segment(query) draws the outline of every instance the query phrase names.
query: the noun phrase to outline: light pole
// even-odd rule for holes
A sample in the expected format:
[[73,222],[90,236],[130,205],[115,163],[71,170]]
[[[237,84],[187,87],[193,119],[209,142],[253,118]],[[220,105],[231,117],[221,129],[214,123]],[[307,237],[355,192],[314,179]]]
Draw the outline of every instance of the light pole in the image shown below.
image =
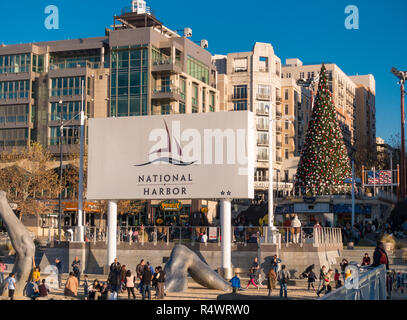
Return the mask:
[[404,100],[404,96],[406,93],[404,89],[404,85],[407,78],[407,71],[400,71],[393,67],[391,71],[399,80],[398,84],[400,84],[401,98],[401,148],[400,171],[400,195],[403,202],[406,196],[406,182],[405,159],[405,121]]
[[63,167],[62,169],[63,163],[63,145],[62,147],[63,139],[63,121],[62,117],[63,113],[62,107],[63,109],[63,104],[62,100],[59,101],[60,111],[60,137],[59,142],[60,146],[60,163],[59,174],[60,190],[61,188],[59,195],[59,208],[58,227],[59,241],[63,240],[62,239],[62,191],[62,183]]
[[[60,181],[61,183],[62,171],[62,145],[63,129],[67,127],[66,125],[73,121],[78,116],[80,116],[80,158],[79,175],[78,198],[78,218],[76,238],[76,242],[83,242],[84,240],[83,210],[83,179],[84,145],[85,122],[86,118],[84,112],[84,80],[82,80],[82,93],[81,112],[73,117],[67,122],[63,123],[62,118],[62,109],[61,110],[60,139]],[[59,223],[61,227],[61,217],[62,207],[61,203],[62,191],[60,194],[60,202],[59,206],[60,214],[60,219]],[[59,104],[62,106],[62,101],[60,101]]]
[[81,94],[82,98],[81,101],[80,124],[80,164],[79,171],[78,204],[78,225],[77,242],[84,242],[84,237],[83,214],[83,169],[84,147],[85,120],[84,109],[84,80],[82,80],[81,87]]

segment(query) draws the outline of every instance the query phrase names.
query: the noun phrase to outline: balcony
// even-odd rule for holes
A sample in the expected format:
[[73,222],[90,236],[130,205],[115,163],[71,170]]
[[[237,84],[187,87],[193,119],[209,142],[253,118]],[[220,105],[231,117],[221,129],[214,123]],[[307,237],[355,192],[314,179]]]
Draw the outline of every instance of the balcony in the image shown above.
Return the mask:
[[256,114],[259,115],[264,115],[268,116],[269,114],[269,109],[267,108],[256,108]]
[[268,146],[269,144],[269,140],[267,139],[258,139],[257,141],[257,145],[260,146]]
[[62,70],[66,69],[83,68],[97,69],[101,67],[101,63],[100,62],[80,61],[75,62],[69,61],[60,61],[62,62],[58,62],[52,63],[50,65],[50,70]]
[[280,96],[276,96],[276,104],[279,105],[280,105],[282,100]]
[[173,86],[163,86],[165,87],[160,87],[152,90],[152,100],[169,100],[176,101],[181,100],[180,88]]
[[152,72],[155,73],[166,72],[174,74],[177,74],[182,73],[182,64],[179,60],[174,63],[171,59],[162,59],[164,60],[154,61],[152,65]]
[[281,148],[282,146],[282,142],[280,141],[276,141],[275,145],[276,145],[277,148]]
[[268,131],[269,129],[269,128],[268,124],[257,124],[256,126],[257,130],[262,131]]
[[282,162],[282,157],[278,156],[276,158],[276,162]]
[[232,94],[231,99],[234,100],[243,100],[247,99],[247,94]]
[[256,100],[270,101],[271,99],[271,97],[269,93],[257,93],[256,98],[258,99]]
[[282,112],[280,111],[276,111],[276,117],[280,117],[278,118],[282,117]]
[[258,154],[257,157],[257,161],[269,161],[269,159],[268,154]]

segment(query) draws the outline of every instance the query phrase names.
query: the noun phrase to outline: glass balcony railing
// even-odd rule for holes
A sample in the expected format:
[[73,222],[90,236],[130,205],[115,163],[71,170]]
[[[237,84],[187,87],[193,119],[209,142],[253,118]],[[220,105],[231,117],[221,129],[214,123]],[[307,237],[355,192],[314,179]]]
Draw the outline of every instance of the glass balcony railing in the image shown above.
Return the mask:
[[50,70],[72,69],[75,68],[85,68],[96,69],[100,68],[101,64],[100,62],[81,61],[73,62],[68,61],[65,61],[61,62],[55,62],[50,64]]

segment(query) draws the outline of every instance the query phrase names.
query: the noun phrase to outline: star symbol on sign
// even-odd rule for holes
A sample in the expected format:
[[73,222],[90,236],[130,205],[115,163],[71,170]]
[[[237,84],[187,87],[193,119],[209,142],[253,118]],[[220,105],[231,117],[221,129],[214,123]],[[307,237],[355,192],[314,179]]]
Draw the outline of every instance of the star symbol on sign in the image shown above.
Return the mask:
[[221,195],[224,196],[225,194],[224,190],[223,192],[222,190]]
[[231,195],[231,191],[228,191],[227,194],[229,197]]

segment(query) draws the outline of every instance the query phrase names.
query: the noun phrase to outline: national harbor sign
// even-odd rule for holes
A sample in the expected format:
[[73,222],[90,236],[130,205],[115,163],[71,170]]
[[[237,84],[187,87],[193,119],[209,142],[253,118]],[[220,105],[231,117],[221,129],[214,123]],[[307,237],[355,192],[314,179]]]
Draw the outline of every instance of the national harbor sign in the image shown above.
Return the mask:
[[255,132],[253,114],[247,111],[227,112],[119,118],[89,119],[89,154],[87,198],[93,200],[176,199],[250,199],[254,197]]

